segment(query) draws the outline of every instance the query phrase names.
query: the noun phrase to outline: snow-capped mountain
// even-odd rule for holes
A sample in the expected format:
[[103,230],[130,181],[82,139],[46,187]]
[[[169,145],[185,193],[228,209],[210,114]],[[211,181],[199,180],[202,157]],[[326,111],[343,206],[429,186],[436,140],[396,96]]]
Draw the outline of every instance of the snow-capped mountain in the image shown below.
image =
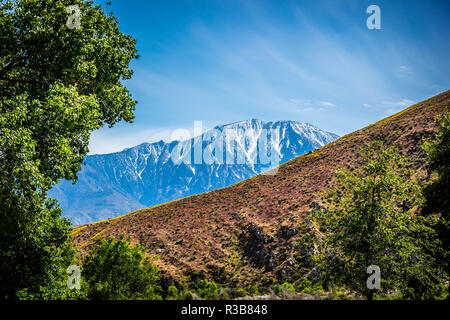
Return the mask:
[[322,130],[310,124],[292,121],[265,122],[260,120],[253,119],[215,127],[196,137],[182,141],[146,143],[111,154],[85,156],[85,165],[78,175],[77,185],[67,181],[62,181],[49,192],[50,196],[59,199],[64,216],[71,218],[74,224],[82,224],[117,216],[137,209],[228,186],[251,177],[300,155],[322,146],[336,139],[337,135]]

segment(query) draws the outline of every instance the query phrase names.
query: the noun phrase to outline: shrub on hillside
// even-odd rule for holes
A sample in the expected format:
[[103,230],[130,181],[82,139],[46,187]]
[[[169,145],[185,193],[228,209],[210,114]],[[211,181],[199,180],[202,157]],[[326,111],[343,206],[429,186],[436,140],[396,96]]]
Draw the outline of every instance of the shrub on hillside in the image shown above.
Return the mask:
[[106,240],[104,239],[99,240],[94,248],[89,253],[83,264],[82,275],[87,286],[87,297],[90,299],[107,300],[126,299],[161,299],[159,283],[159,269],[150,263],[149,259],[145,257],[145,250],[139,245],[132,245],[121,236],[117,241],[111,238]]
[[177,287],[176,287],[172,285],[171,287],[170,285],[168,289],[167,300],[177,300],[179,297],[179,295]]
[[208,300],[213,300],[217,299],[220,290],[219,289],[217,285],[214,281],[203,280],[199,280],[195,285],[195,292],[202,298]]

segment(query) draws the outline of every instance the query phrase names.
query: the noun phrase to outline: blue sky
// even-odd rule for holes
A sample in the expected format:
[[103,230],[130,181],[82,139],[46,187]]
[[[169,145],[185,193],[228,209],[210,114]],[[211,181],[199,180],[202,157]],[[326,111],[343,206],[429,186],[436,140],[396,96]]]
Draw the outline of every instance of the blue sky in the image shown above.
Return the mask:
[[[254,0],[128,0],[112,0],[111,9],[118,19],[121,31],[136,37],[140,58],[132,63],[135,73],[132,79],[125,82],[137,103],[134,124],[121,123],[112,128],[103,128],[91,135],[90,154],[114,152],[145,142],[168,140],[173,129],[184,128],[192,130],[194,121],[201,119],[206,127],[254,118],[265,120],[294,120],[311,123],[325,130],[342,135],[363,127],[413,104],[450,88],[450,1],[342,0],[327,1],[315,0],[276,1]],[[367,6],[377,4],[381,10],[381,30],[369,30],[366,26]]]

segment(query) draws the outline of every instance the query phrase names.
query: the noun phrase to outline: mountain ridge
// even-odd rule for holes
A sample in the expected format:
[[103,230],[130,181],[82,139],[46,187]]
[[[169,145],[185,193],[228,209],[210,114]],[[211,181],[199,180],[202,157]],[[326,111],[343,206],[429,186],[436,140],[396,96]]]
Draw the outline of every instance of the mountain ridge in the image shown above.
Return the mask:
[[[49,192],[51,196],[59,199],[65,216],[73,218],[74,224],[82,224],[112,217],[142,208],[215,189],[225,187],[255,175],[268,168],[260,162],[261,156],[257,151],[264,135],[273,129],[280,131],[280,146],[274,149],[279,157],[278,161],[282,163],[336,139],[337,135],[324,131],[315,126],[295,121],[273,121],[267,122],[255,119],[251,119],[218,126],[204,132],[199,136],[182,141],[143,143],[116,153],[87,156],[76,185],[64,180]],[[221,142],[215,133],[236,138],[232,143],[235,149],[229,150],[229,145],[223,142],[223,154],[210,151],[216,146],[216,141]],[[180,163],[174,163],[174,149],[179,145],[185,146]],[[198,148],[202,154],[202,162],[196,163],[196,154]],[[228,155],[231,150],[232,163],[228,163]],[[266,144],[272,146],[276,143],[269,139]],[[189,160],[184,155],[184,151],[188,152]],[[214,161],[206,164],[206,160]],[[243,134],[243,138],[238,134]]]

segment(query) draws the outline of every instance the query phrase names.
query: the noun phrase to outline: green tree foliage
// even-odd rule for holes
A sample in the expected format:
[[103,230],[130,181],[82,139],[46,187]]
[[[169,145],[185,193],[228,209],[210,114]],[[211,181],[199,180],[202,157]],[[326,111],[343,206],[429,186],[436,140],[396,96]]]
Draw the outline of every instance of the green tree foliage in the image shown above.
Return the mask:
[[220,290],[217,285],[214,281],[202,280],[198,280],[200,281],[197,281],[194,288],[197,294],[202,298],[208,300],[216,300]]
[[[440,250],[440,244],[433,229],[436,219],[419,215],[417,210],[422,204],[421,188],[412,177],[412,172],[406,169],[405,160],[393,147],[384,147],[380,141],[362,150],[365,163],[360,169],[352,171],[339,171],[335,185],[326,197],[328,212],[318,211],[314,212],[314,222],[323,236],[319,248],[318,263],[325,285],[343,286],[372,300],[375,293],[381,296],[394,293],[400,294],[405,298],[424,299],[440,297],[442,290],[443,273],[434,256],[436,251]],[[381,288],[377,290],[367,289],[367,268],[372,265],[380,266],[381,274]]]
[[277,295],[282,297],[284,298],[288,298],[296,293],[295,287],[292,284],[285,282],[281,284],[276,284],[274,287],[274,289]]
[[[135,40],[119,31],[117,21],[112,15],[107,15],[90,1],[74,0],[19,0],[0,2],[0,298],[16,298],[19,290],[25,290],[29,296],[44,294],[48,297],[55,298],[61,297],[59,289],[52,293],[53,281],[64,282],[64,271],[71,259],[70,238],[70,223],[60,217],[61,212],[56,203],[47,199],[46,191],[61,179],[76,180],[76,175],[87,152],[90,133],[106,124],[111,126],[121,120],[132,121],[135,103],[121,81],[131,78],[132,71],[128,69],[129,62],[136,57]],[[78,5],[81,12],[81,26],[77,29],[69,29],[66,25],[69,15],[66,11],[67,5]]]
[[98,300],[129,300],[146,299],[148,300],[161,299],[159,293],[161,289],[158,283],[160,273],[158,268],[150,263],[149,257],[146,258],[144,249],[139,245],[130,245],[129,241],[122,237],[117,241],[111,238],[106,240],[104,239],[99,240],[84,261],[82,269],[82,276],[84,281],[87,286],[87,298]]
[[179,297],[179,293],[177,287],[173,285],[170,285],[168,289],[167,300],[177,300]]
[[450,112],[447,112],[437,118],[437,123],[438,131],[436,139],[433,141],[426,141],[424,144],[424,148],[427,152],[429,157],[428,158],[427,167],[430,173],[436,173],[437,177],[431,184],[427,185],[424,192],[426,200],[425,210],[429,212],[441,213],[447,221],[449,217],[450,205]]
[[424,143],[424,148],[428,153],[429,156],[427,166],[429,173],[435,176],[431,183],[425,186],[424,191],[425,200],[424,212],[427,214],[440,214],[439,221],[437,226],[437,230],[443,246],[443,253],[436,258],[445,266],[448,275],[450,272],[450,223],[449,219],[450,203],[450,112],[446,112],[438,118],[437,125],[438,129],[438,133],[435,141],[428,141]]

